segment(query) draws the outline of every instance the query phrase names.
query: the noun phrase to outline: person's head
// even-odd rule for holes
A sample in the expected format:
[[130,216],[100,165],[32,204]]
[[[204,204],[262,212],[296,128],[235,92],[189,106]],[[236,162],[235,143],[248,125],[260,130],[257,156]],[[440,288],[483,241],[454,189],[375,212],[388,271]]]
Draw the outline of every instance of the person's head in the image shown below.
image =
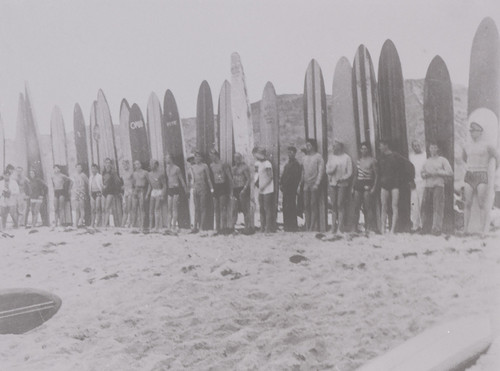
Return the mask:
[[416,154],[418,154],[422,153],[422,149],[421,144],[417,139],[413,140],[411,144],[413,152]]
[[209,154],[211,162],[218,162],[220,159],[220,155],[218,151],[214,149],[212,149]]
[[187,159],[186,161],[191,165],[195,164],[194,163],[194,156],[195,158],[194,154],[190,154]]
[[382,153],[387,153],[391,151],[391,149],[388,141],[386,140],[381,140],[379,143],[379,148]]
[[8,164],[6,167],[6,171],[10,172],[8,173],[11,174],[15,171],[15,167],[11,164]]
[[306,152],[309,154],[317,152],[317,141],[314,139],[308,139],[306,142]]
[[472,139],[476,140],[480,138],[482,134],[483,130],[482,126],[480,125],[476,122],[472,122],[470,125],[469,131],[472,138]]
[[76,167],[76,171],[79,175],[80,174],[83,172],[83,167],[82,165],[78,163],[77,165],[76,163],[75,169]]
[[30,179],[34,179],[36,178],[36,174],[35,170],[31,170],[30,169],[29,174]]
[[18,177],[19,175],[19,177],[23,175],[24,170],[21,166],[17,166],[16,171]]
[[256,147],[252,152],[256,160],[262,162],[266,160],[266,152],[264,148]]
[[333,143],[332,148],[334,154],[339,154],[343,153],[344,146],[343,142],[339,139],[335,139]]
[[370,155],[371,152],[370,145],[368,142],[362,142],[360,145],[360,152],[362,157],[366,157]]
[[159,161],[157,160],[151,160],[151,166],[152,170],[156,171],[159,167]]
[[[169,154],[168,153],[165,157],[165,163],[169,165],[172,165],[173,164],[173,160],[171,155]],[[189,163],[189,159],[188,157],[188,161]]]
[[134,169],[136,170],[140,170],[142,167],[142,165],[140,161],[136,160],[135,162],[134,160],[133,166],[134,164]]
[[57,165],[56,164],[53,168],[55,174],[59,174],[60,172],[61,171],[59,166]]
[[294,146],[289,146],[287,149],[288,156],[290,160],[291,160],[295,159],[297,150]]
[[435,143],[431,143],[429,146],[429,152],[431,157],[433,157],[438,156],[439,152],[439,148],[437,144]]
[[196,151],[194,155],[194,160],[195,164],[201,164],[203,160],[201,152],[197,151]]
[[10,179],[11,173],[10,171],[6,169],[3,174],[4,180],[8,180],[7,181]]
[[104,161],[104,165],[106,170],[109,171],[113,170],[112,169],[112,162],[110,158],[106,158]]
[[235,164],[241,164],[243,161],[243,156],[238,152],[237,151],[234,155],[234,160]]
[[99,168],[97,164],[92,164],[91,169],[92,174],[95,175],[99,173]]
[[124,170],[126,170],[126,171],[130,169],[130,161],[126,159],[122,161],[122,165]]

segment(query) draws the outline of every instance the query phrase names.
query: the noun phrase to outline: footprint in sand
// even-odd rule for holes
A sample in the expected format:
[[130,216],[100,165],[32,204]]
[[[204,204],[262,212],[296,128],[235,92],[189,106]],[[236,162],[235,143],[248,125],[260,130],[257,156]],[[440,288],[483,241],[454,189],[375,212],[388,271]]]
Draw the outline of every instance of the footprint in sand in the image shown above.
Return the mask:
[[289,258],[289,261],[295,264],[297,264],[303,261],[308,261],[309,259],[302,255],[294,255]]

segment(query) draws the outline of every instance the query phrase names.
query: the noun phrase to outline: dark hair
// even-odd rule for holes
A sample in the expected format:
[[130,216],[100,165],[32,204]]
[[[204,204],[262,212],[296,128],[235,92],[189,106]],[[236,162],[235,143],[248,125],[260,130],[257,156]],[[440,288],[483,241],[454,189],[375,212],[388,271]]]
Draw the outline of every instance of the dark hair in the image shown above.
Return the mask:
[[286,149],[289,151],[293,151],[292,152],[296,153],[297,151],[296,147],[292,146],[290,146]]
[[392,147],[391,142],[387,139],[381,139],[379,142],[379,144],[383,144],[388,146],[390,150],[391,148],[392,150]]
[[369,151],[371,151],[371,146],[369,142],[365,141],[361,143],[360,144],[360,150],[361,148],[361,147],[365,146],[368,150]]
[[75,167],[79,166],[83,168],[83,167],[82,163],[76,163]]
[[91,168],[96,168],[99,172],[99,166],[97,164],[93,163],[91,166]]
[[3,173],[4,176],[10,176],[11,175],[9,170],[6,169]]
[[157,160],[153,160],[153,166],[159,166],[159,161]]
[[311,145],[314,149],[315,150],[319,149],[318,148],[317,142],[316,140],[311,138],[311,139],[306,140],[306,143],[312,144]]

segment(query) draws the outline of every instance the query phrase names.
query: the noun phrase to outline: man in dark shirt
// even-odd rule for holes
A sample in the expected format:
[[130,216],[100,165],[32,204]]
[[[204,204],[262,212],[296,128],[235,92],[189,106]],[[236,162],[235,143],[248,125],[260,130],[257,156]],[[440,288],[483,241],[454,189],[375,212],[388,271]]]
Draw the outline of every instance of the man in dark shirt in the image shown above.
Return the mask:
[[302,174],[302,168],[300,164],[296,159],[296,148],[291,145],[288,149],[289,162],[285,165],[280,182],[280,187],[283,197],[283,212],[284,230],[292,232],[297,231],[298,227],[297,222],[297,194]]

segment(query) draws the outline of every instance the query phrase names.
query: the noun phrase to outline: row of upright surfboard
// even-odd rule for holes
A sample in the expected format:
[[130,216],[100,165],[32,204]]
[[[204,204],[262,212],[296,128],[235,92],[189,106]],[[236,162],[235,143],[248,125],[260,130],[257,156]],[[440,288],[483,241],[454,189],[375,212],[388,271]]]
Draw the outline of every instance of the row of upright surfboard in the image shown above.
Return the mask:
[[[362,44],[357,50],[352,68],[347,58],[342,57],[336,65],[332,87],[333,103],[330,114],[327,107],[324,81],[319,64],[313,59],[307,68],[304,85],[304,112],[305,138],[317,139],[319,151],[327,161],[328,145],[334,138],[340,138],[345,143],[346,151],[354,161],[358,158],[358,149],[361,142],[368,141],[378,157],[378,141],[383,138],[391,142],[396,152],[408,160],[408,145],[402,68],[395,45],[388,39],[381,49],[377,80],[369,51]],[[121,102],[118,133],[115,133],[109,106],[101,89],[91,107],[90,122],[87,128],[80,106],[76,103],[74,111],[74,137],[78,163],[82,163],[88,173],[88,163],[98,163],[102,169],[104,160],[110,157],[119,173],[121,159],[138,160],[147,168],[151,158],[163,163],[164,155],[170,154],[186,176],[186,154],[181,122],[175,99],[171,91],[167,89],[162,106],[156,94],[152,93],[148,101],[146,121],[137,103],[130,106],[125,99]],[[252,149],[256,143],[266,149],[275,170],[275,188],[277,193],[279,176],[279,125],[278,102],[274,87],[270,82],[266,84],[261,102],[260,117],[253,121],[247,93],[244,71],[239,54],[235,53],[231,57],[231,83],[225,80],[219,94],[218,113],[215,120],[211,90],[206,80],[200,85],[197,102],[196,147],[208,161],[208,152],[214,148],[219,150],[222,161],[231,164],[234,152],[240,152],[248,164],[253,165]],[[471,52],[468,103],[469,119],[479,120],[485,127],[485,138],[498,147],[498,123],[499,103],[498,70],[499,60],[498,33],[493,19],[487,18],[481,22],[475,36]],[[452,86],[446,64],[438,55],[432,61],[426,75],[424,93],[424,117],[426,141],[438,142],[443,155],[454,165],[454,123]],[[37,169],[40,175],[45,175],[31,99],[27,88],[24,96],[20,95],[18,120],[19,156],[21,162]],[[55,107],[51,119],[52,149],[54,164],[68,166],[63,119],[60,110]],[[399,231],[408,231],[410,227],[410,187],[402,188],[399,204],[400,214]],[[447,184],[444,229],[453,232],[453,184]],[[320,227],[322,231],[328,229],[326,181],[321,188]],[[190,218],[187,212],[180,219],[183,226],[190,224]],[[254,127],[259,124],[260,139],[254,140]],[[493,182],[490,182],[490,198],[493,203]],[[328,125],[332,127],[333,138],[328,138]]]

